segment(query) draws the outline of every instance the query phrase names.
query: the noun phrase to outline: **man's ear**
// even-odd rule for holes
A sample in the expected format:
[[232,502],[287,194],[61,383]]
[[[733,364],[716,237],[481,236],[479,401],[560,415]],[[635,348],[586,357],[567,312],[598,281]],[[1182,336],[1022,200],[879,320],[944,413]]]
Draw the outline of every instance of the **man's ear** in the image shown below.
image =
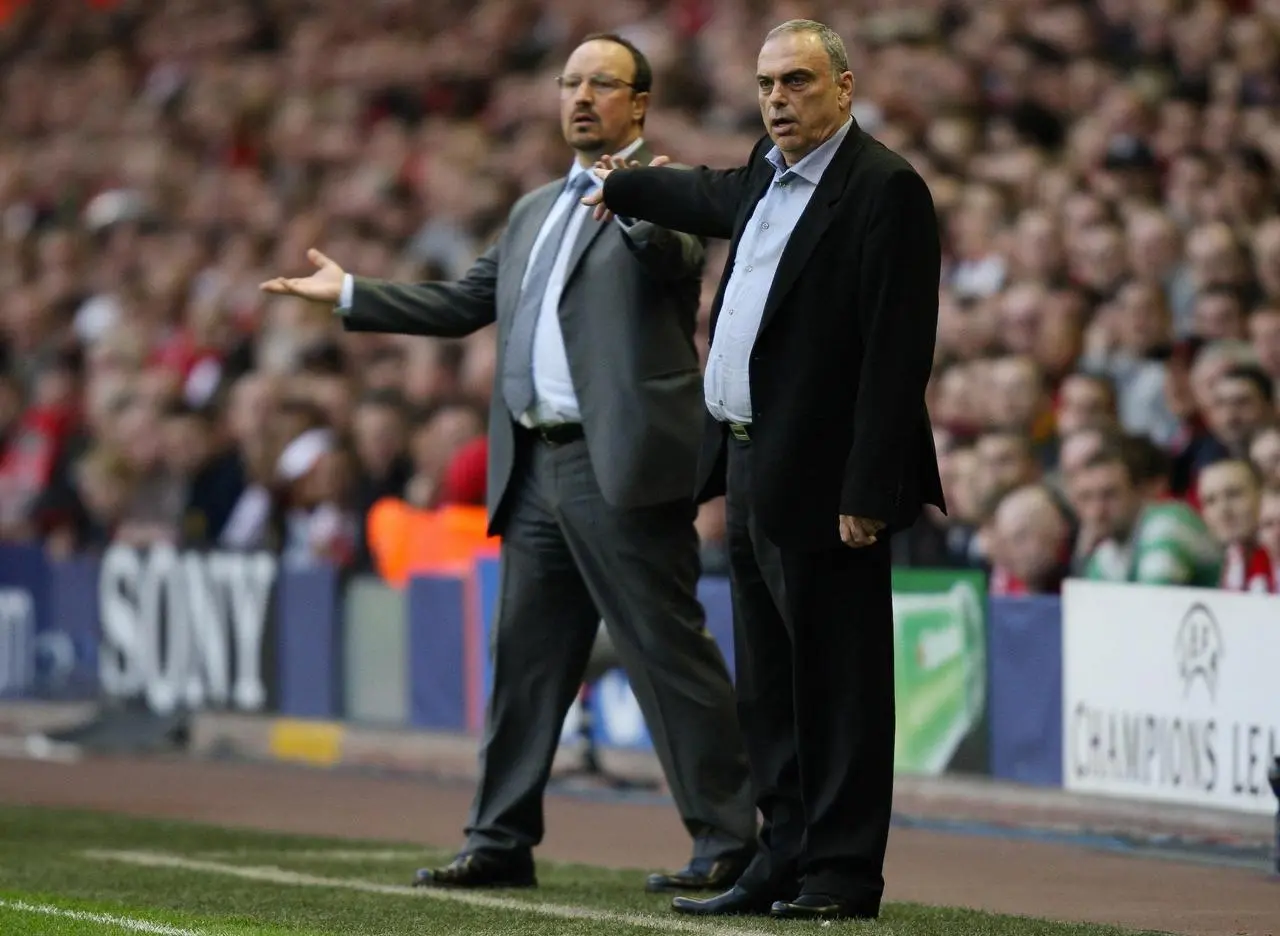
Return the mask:
[[650,96],[650,92],[645,91],[635,94],[633,100],[633,118],[638,121],[642,121],[646,114]]

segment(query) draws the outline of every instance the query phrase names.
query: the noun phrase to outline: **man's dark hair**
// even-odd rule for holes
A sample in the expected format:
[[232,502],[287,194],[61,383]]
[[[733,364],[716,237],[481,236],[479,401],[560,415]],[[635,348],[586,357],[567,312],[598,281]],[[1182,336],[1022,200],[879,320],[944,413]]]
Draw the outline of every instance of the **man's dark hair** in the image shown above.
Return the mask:
[[1104,446],[1090,456],[1082,465],[1082,469],[1090,469],[1119,465],[1123,467],[1127,476],[1132,483],[1136,483],[1131,468],[1122,455],[1118,445],[1109,444]]
[[1128,468],[1130,476],[1135,483],[1140,484],[1171,477],[1173,461],[1170,455],[1147,436],[1134,434],[1121,437],[1118,449],[1121,456]]
[[1118,403],[1118,397],[1115,380],[1108,374],[1099,371],[1087,370],[1078,370],[1067,375],[1065,379],[1079,379],[1088,381],[1101,388],[1108,400],[1113,411]]
[[1259,391],[1264,400],[1270,403],[1275,403],[1275,389],[1272,379],[1268,373],[1256,364],[1239,364],[1231,367],[1219,380],[1233,379],[1252,383]]
[[626,49],[632,57],[634,68],[634,76],[631,83],[633,92],[637,94],[649,92],[652,86],[653,75],[651,66],[646,56],[630,41],[618,34],[607,32],[589,34],[579,44],[583,44],[593,41],[606,41],[614,43]]

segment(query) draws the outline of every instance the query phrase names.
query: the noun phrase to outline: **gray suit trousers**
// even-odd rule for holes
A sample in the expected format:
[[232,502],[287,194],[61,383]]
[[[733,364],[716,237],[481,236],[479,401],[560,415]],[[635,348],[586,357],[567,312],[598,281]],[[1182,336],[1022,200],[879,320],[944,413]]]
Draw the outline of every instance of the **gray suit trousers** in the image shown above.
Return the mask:
[[626,510],[612,507],[602,498],[584,441],[553,446],[521,431],[509,493],[511,509],[503,530],[500,591],[492,644],[493,678],[482,748],[480,778],[467,827],[467,851],[525,851],[540,843],[544,835],[543,797],[565,717],[581,685],[601,618],[630,681],[684,824],[694,840],[694,857],[714,858],[755,847],[756,814],[731,681],[721,653],[704,626],[704,612],[695,594],[700,567],[691,500]]

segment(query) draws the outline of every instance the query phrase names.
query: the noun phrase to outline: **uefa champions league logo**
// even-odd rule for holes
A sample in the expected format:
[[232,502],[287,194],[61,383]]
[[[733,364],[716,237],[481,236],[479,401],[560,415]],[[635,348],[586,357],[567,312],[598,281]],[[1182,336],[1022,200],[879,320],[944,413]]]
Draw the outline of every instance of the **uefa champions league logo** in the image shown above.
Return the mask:
[[1183,681],[1185,695],[1189,695],[1193,684],[1197,678],[1202,679],[1212,701],[1216,701],[1216,691],[1218,682],[1220,661],[1224,651],[1221,629],[1215,617],[1205,604],[1198,602],[1191,606],[1183,618],[1176,637],[1175,646],[1179,673]]

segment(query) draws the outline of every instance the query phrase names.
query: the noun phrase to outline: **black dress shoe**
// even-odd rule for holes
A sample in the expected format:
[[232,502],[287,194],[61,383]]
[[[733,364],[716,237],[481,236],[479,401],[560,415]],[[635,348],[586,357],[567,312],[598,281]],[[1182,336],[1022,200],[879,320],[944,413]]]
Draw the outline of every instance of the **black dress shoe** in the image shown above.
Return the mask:
[[537,883],[532,858],[498,858],[489,854],[475,853],[461,855],[448,865],[440,868],[422,868],[417,871],[413,886],[429,886],[463,888],[535,887]]
[[673,897],[672,908],[677,912],[690,915],[709,916],[769,915],[771,906],[777,906],[773,899],[773,895],[746,889],[735,885],[727,891],[716,896],[704,899],[698,899],[682,896]]
[[717,891],[726,889],[733,885],[746,869],[751,859],[751,854],[740,853],[715,859],[705,858],[694,858],[684,869],[671,873],[658,873],[650,875],[646,882],[646,891],[653,893],[694,890]]
[[778,901],[772,904],[770,916],[778,919],[823,920],[876,919],[879,913],[878,904],[865,901],[857,901],[821,894],[802,894],[793,901]]

